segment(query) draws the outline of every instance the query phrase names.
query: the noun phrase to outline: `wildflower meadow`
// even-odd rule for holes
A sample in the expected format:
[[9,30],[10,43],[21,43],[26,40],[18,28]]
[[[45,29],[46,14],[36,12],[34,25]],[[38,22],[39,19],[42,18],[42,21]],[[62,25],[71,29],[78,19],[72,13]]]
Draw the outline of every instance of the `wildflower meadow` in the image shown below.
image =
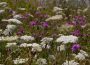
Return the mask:
[[90,0],[0,0],[0,65],[90,65]]

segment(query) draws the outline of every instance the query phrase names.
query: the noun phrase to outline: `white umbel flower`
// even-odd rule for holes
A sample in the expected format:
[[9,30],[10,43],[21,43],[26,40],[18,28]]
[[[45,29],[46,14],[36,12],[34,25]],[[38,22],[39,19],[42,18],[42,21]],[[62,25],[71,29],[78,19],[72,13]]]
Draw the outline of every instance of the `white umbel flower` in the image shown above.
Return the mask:
[[43,43],[40,43],[42,48],[50,49],[52,47],[50,45],[45,43],[46,42],[41,42]]
[[41,41],[44,42],[48,43],[49,42],[53,41],[53,38],[45,37],[44,38],[43,37]]
[[25,36],[21,36],[20,39],[26,41],[33,41],[35,38],[31,36],[23,35]]
[[7,6],[7,2],[0,2],[0,6],[4,7]]
[[19,14],[15,15],[12,17],[15,19],[21,19],[23,17]]
[[53,10],[53,12],[62,11],[63,9],[58,7],[54,7]]
[[15,31],[16,25],[12,25],[8,24],[6,28],[3,32],[4,36],[5,35],[13,34],[12,33],[14,29]]
[[57,15],[50,17],[45,20],[47,21],[51,21],[58,20],[62,20],[63,18],[63,16],[61,15]]
[[14,64],[22,64],[28,61],[28,58],[22,59],[24,58],[15,58],[17,59],[13,60]]
[[8,29],[5,29],[3,32],[3,34],[6,36],[10,36],[8,35],[12,34],[12,30]]
[[8,24],[6,28],[12,30],[14,30],[16,27],[16,25],[14,25]]
[[22,47],[31,47],[33,45],[31,44],[23,43],[19,46]]
[[7,43],[6,47],[16,46],[17,43],[13,42],[15,43]]
[[81,52],[84,56],[88,57],[89,56],[85,51],[81,50],[80,49],[80,54]]
[[0,37],[1,41],[10,41],[8,42],[18,40],[19,37],[17,36],[7,36],[5,37]]
[[10,23],[22,24],[22,22],[17,19],[9,19],[5,20],[7,19],[2,19],[2,21],[6,21]]
[[57,51],[65,51],[65,45],[63,44],[59,46],[57,46]]
[[46,65],[47,64],[47,60],[43,58],[39,58],[39,60],[38,58],[36,64],[41,65]]
[[78,65],[80,64],[76,62],[73,60],[69,61],[65,60],[67,61],[62,64],[63,65]]
[[78,37],[71,35],[67,36],[61,36],[55,40],[57,41],[55,42],[61,42],[65,44],[68,43],[73,43],[77,42],[78,38]]
[[76,56],[75,54],[75,58],[81,60],[85,60],[85,58],[89,56],[85,51],[81,50],[80,51]]
[[41,52],[42,50],[42,49],[41,45],[40,45],[36,43],[32,43],[31,47],[32,45],[32,51],[36,51]]
[[81,53],[77,53],[79,54],[75,56],[76,59],[83,60],[85,59],[85,56]]
[[6,11],[4,10],[0,10],[0,14],[4,13]]

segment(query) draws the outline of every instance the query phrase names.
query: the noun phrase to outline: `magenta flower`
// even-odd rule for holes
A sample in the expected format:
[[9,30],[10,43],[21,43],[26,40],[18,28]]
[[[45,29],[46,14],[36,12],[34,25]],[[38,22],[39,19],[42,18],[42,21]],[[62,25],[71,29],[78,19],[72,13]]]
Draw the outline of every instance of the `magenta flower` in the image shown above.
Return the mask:
[[74,20],[75,19],[73,22],[74,25],[80,25],[81,27],[85,25],[86,21],[85,17],[81,16],[75,16]]
[[42,26],[46,28],[50,26],[49,25],[47,22],[43,22]]
[[71,49],[72,49],[73,52],[75,52],[79,50],[80,49],[80,45],[78,44],[74,44]]
[[18,32],[15,34],[19,35],[23,35],[25,32],[23,27],[20,27]]
[[30,26],[36,26],[37,25],[37,21],[31,21],[30,24]]
[[76,30],[70,33],[73,35],[76,36],[81,36],[82,34],[81,35],[80,30]]

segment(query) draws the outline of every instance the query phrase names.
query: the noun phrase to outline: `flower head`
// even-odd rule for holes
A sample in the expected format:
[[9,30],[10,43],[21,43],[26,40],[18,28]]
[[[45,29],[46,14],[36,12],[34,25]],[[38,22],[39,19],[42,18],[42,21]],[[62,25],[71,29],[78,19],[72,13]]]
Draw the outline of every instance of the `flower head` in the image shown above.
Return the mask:
[[80,50],[80,45],[78,44],[74,44],[72,47],[72,51],[74,52],[78,50],[79,48]]
[[48,22],[43,22],[42,26],[46,28],[50,26],[49,25]]

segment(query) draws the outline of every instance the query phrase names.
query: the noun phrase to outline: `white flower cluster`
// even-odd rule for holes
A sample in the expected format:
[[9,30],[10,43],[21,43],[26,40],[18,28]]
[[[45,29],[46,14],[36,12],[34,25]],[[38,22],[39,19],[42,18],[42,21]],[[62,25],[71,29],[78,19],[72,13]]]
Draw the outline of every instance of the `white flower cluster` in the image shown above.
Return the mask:
[[45,37],[43,39],[42,37],[41,43],[40,43],[43,49],[44,48],[50,49],[50,47],[49,43],[54,40],[52,39],[54,38]]
[[59,36],[61,37],[57,38],[56,42],[60,42],[59,43],[61,42],[65,44],[68,43],[74,43],[78,41],[78,37],[72,35],[66,36],[62,35],[64,36]]
[[22,64],[28,61],[28,58],[22,59],[24,58],[15,58],[17,59],[13,60],[14,64]]
[[54,7],[53,9],[53,13],[54,12],[62,11],[63,9],[58,7]]
[[31,47],[33,45],[31,44],[24,43],[20,44],[20,47]]
[[0,41],[13,41],[18,40],[19,37],[17,36],[7,36],[5,37],[0,37]]
[[15,19],[21,19],[23,17],[19,14],[15,15],[12,17]]
[[39,60],[38,58],[36,64],[41,65],[46,65],[47,64],[47,60],[43,58],[39,58]]
[[76,56],[75,54],[75,57],[76,59],[81,60],[85,60],[85,58],[89,56],[85,51],[81,50],[80,51]]
[[50,17],[45,20],[47,21],[51,21],[58,20],[62,20],[63,18],[63,16],[61,15],[57,15]]
[[38,43],[34,43],[30,46],[32,46],[32,51],[36,51],[41,52],[42,50],[42,49],[41,45],[37,44]]
[[4,13],[6,11],[4,10],[0,10],[0,14]]
[[76,60],[67,61],[66,59],[66,63],[65,61],[62,65],[78,65],[80,64],[74,61]]
[[5,7],[7,6],[7,2],[0,2],[0,6]]
[[14,31],[16,27],[16,25],[14,25],[8,24],[6,28],[3,32],[4,35],[8,35],[12,34],[13,30]]
[[17,19],[12,19],[14,18],[10,19],[2,19],[2,21],[6,21],[10,23],[21,24],[23,23]]
[[18,44],[14,42],[12,43],[7,43],[6,47],[16,46],[14,45]]
[[47,43],[51,42],[52,40],[53,42],[53,38],[45,37],[44,38],[43,37],[41,41]]
[[32,49],[32,51],[36,51],[41,52],[42,50],[42,49],[41,45],[40,45],[36,43],[26,44],[28,43],[23,43],[19,46],[22,47],[31,47]]
[[64,51],[65,49],[65,45],[63,44],[59,45],[61,46],[57,46],[57,51]]
[[33,41],[35,38],[31,36],[23,35],[25,36],[21,36],[20,39],[26,41]]

